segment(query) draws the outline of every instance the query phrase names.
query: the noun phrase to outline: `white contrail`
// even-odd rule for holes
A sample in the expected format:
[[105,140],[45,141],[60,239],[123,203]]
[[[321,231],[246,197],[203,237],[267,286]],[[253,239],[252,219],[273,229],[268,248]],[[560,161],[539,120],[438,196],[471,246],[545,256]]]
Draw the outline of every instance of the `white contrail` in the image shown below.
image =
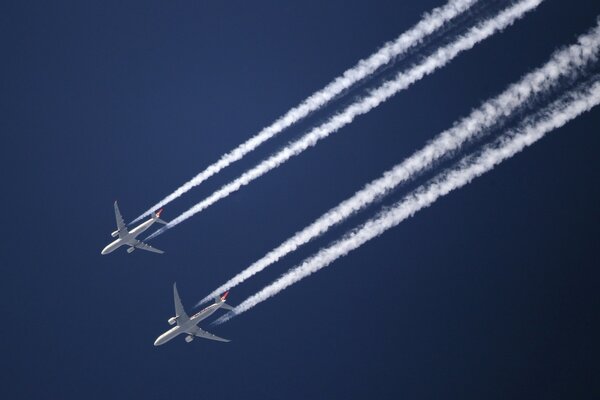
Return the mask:
[[327,212],[303,229],[229,280],[199,302],[203,303],[241,283],[313,239],[323,234],[333,226],[341,222],[384,196],[399,185],[430,166],[446,154],[457,149],[467,141],[484,133],[485,130],[503,118],[510,116],[513,112],[536,96],[547,92],[549,88],[558,84],[565,76],[576,77],[582,68],[597,60],[600,49],[600,24],[589,32],[579,37],[576,43],[555,52],[546,64],[522,77],[518,82],[510,86],[498,96],[484,103],[465,118],[454,124],[452,128],[441,133],[423,148],[370,183],[352,196]]
[[428,184],[422,186],[390,208],[383,211],[375,217],[349,233],[328,247],[321,250],[281,277],[244,301],[227,314],[215,321],[216,324],[222,323],[250,309],[280,292],[291,285],[329,265],[334,261],[412,216],[418,211],[429,206],[439,198],[467,184],[473,179],[492,169],[498,164],[514,155],[543,137],[547,133],[562,126],[600,103],[600,82],[596,81],[592,86],[584,90],[570,92],[566,97],[543,110],[539,119],[526,121],[520,128],[510,132],[492,145],[485,146],[483,151],[475,157],[467,157],[455,168],[450,169],[439,175]]
[[368,112],[400,91],[446,64],[462,52],[471,48],[476,44],[510,25],[526,13],[539,5],[544,0],[522,0],[503,10],[494,17],[479,23],[453,42],[439,49],[420,63],[412,67],[406,72],[401,72],[392,80],[386,82],[365,97],[352,104],[340,113],[334,116],[322,125],[313,129],[298,140],[285,147],[280,151],[243,174],[239,178],[224,186],[204,200],[198,203],[149,236],[149,240],[182,222],[244,186],[312,146],[322,139],[350,123],[358,116]]
[[479,0],[450,0],[446,5],[434,9],[429,13],[424,15],[421,21],[393,41],[387,43],[379,50],[367,58],[359,61],[355,66],[347,70],[322,89],[316,92],[271,124],[230,152],[225,154],[215,163],[211,165],[131,222],[136,222],[179,197],[255,149],[263,143],[310,114],[326,105],[338,95],[355,84],[373,73],[381,67],[410,49],[420,44],[424,39],[468,9]]

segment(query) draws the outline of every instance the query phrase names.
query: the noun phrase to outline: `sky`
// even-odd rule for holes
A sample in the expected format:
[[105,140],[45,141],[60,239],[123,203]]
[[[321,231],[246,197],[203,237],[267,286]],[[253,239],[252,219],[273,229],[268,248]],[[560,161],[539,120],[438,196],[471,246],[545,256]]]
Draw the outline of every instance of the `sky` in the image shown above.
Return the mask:
[[[152,346],[174,312],[171,286],[176,281],[184,304],[191,311],[201,298],[367,183],[408,156],[469,111],[545,61],[556,48],[567,45],[596,24],[600,2],[548,0],[518,23],[480,44],[307,151],[151,242],[166,254],[118,251],[106,256],[99,255],[115,227],[112,204],[116,199],[127,222],[386,42],[398,36],[443,1],[332,1],[128,2],[4,2],[0,7],[1,78],[3,192],[2,267],[1,398],[122,399],[142,398],[351,399],[598,398],[600,344],[598,247],[600,243],[598,128],[600,109],[595,109],[554,132],[530,148],[316,274],[224,325],[203,328],[233,341],[228,344],[198,339],[187,345],[182,336],[160,347]],[[361,87],[271,141],[165,208],[162,217],[168,221],[332,114],[360,93]],[[380,209],[375,205],[231,291],[227,300],[234,306]],[[404,66],[400,62],[373,79],[373,85]],[[389,206],[407,192],[398,190],[380,204]],[[493,9],[506,2],[483,1]]]

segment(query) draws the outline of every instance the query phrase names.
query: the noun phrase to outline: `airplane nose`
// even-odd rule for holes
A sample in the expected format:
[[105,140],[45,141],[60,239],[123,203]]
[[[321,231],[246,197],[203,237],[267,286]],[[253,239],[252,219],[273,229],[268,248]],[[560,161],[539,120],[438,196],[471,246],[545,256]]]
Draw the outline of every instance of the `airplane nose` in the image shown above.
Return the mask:
[[160,337],[156,339],[154,343],[154,346],[158,346],[162,344],[160,340]]
[[101,254],[104,255],[111,253],[114,249],[113,244],[109,244],[102,250]]

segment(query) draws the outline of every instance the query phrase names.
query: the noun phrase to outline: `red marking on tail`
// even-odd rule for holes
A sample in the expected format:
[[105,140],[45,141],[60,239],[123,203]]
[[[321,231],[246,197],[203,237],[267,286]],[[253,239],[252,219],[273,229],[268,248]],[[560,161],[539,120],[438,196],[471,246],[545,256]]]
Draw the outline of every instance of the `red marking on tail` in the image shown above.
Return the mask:
[[163,208],[162,208],[155,213],[156,217],[160,217],[161,212],[162,214]]
[[225,292],[221,297],[221,300],[224,301],[225,301],[229,293],[229,291]]

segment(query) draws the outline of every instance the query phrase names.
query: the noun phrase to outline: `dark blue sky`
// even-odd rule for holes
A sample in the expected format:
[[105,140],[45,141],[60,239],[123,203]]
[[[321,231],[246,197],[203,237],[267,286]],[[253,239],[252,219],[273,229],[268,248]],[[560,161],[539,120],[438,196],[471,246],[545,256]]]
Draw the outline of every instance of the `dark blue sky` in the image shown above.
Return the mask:
[[[422,145],[462,115],[546,60],[556,47],[568,44],[595,24],[600,2],[547,0],[533,14],[480,45],[295,159],[152,242],[168,252],[162,256],[146,253],[99,255],[114,229],[112,202],[118,198],[125,219],[131,219],[385,42],[396,37],[442,1],[340,1],[141,2],[4,2],[0,7],[3,192],[2,313],[0,398],[125,399],[139,398],[350,399],[599,398],[599,257],[599,110],[593,110],[477,180],[327,268],[231,322],[209,330],[234,341],[228,344],[197,340],[187,345],[181,337],[157,349],[151,345],[173,314],[171,284],[177,281],[184,304],[190,308],[204,295]],[[172,218],[330,114],[331,109],[295,127],[166,208],[163,217]],[[377,206],[287,258],[230,293],[229,301],[236,304],[377,210]],[[400,191],[383,204],[399,198]]]

